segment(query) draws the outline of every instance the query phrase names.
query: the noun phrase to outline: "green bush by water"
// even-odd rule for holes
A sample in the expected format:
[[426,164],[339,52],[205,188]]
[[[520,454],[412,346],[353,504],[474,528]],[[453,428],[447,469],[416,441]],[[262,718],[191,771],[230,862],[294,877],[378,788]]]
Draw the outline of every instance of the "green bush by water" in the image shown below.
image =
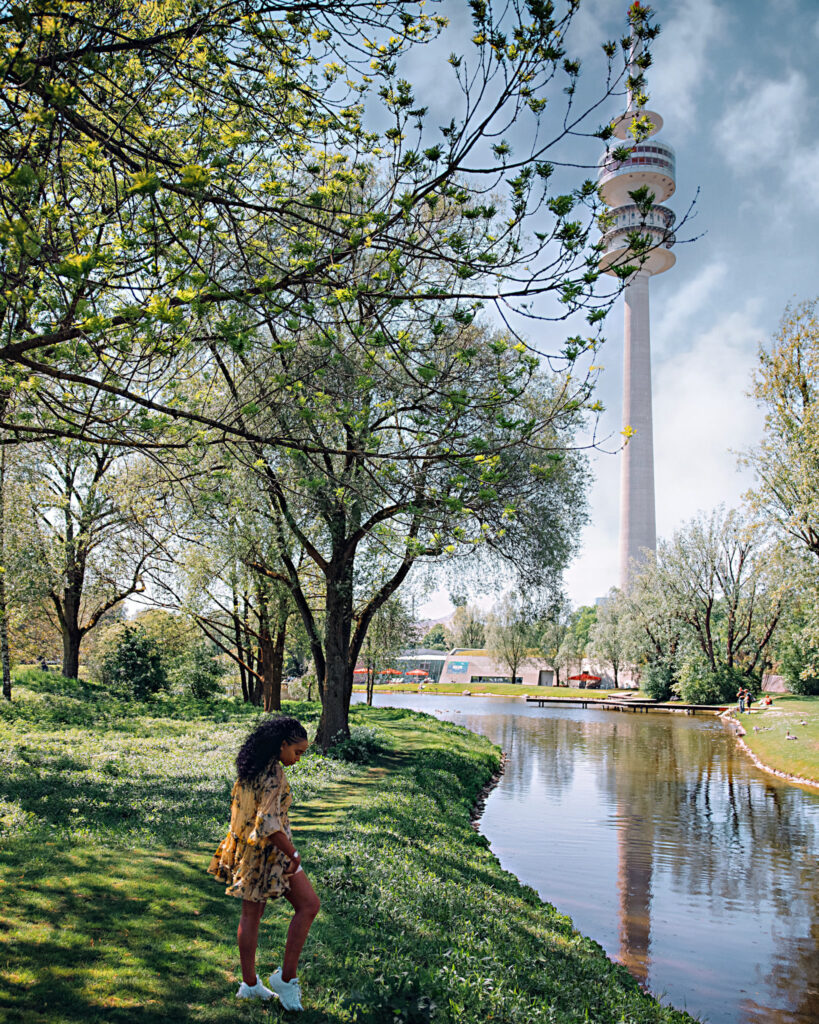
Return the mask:
[[805,668],[817,664],[817,651],[815,647],[805,635],[804,631],[793,630],[780,644],[778,652],[781,673],[785,677],[789,689],[794,695],[805,696],[819,695],[819,677]]
[[735,668],[720,665],[716,672],[710,672],[700,660],[690,660],[683,664],[676,689],[682,702],[696,704],[725,704],[734,702],[740,687],[750,689],[754,696],[758,695],[761,689],[761,682],[758,677],[749,676]]
[[655,662],[647,666],[643,672],[641,682],[641,686],[648,698],[659,701],[669,701],[673,695],[674,676],[672,668],[663,662]]

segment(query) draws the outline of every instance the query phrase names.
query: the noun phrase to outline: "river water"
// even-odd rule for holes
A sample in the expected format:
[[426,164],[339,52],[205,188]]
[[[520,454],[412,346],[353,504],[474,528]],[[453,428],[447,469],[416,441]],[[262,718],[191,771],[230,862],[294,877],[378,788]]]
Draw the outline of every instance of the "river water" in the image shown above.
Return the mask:
[[487,802],[480,826],[503,866],[572,918],[578,930],[595,939],[660,999],[714,1024],[818,1024],[819,1015],[819,793],[784,783],[756,769],[718,719],[669,715],[642,715],[555,707],[539,709],[517,698],[446,697],[441,695],[377,694],[374,703],[426,711],[486,735],[509,754],[506,772]]

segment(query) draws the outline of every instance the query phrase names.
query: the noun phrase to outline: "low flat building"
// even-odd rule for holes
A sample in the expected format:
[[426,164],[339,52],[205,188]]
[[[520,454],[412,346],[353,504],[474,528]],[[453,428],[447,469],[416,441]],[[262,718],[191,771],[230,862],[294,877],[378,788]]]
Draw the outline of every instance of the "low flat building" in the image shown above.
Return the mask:
[[474,683],[514,683],[519,685],[540,686],[553,686],[555,678],[554,668],[541,658],[532,658],[518,666],[516,678],[512,680],[509,668],[494,660],[485,649],[453,649],[447,656],[443,666],[440,678],[441,682],[458,684],[463,683],[465,688]]

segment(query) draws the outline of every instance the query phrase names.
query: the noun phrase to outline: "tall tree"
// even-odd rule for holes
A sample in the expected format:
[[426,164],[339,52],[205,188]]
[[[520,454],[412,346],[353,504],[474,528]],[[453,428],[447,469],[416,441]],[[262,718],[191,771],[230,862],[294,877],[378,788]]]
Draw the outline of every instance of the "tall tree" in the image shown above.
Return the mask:
[[615,687],[619,687],[619,675],[622,668],[633,656],[633,630],[631,620],[616,588],[613,588],[598,610],[597,618],[590,631],[590,650],[592,654],[611,664]]
[[753,378],[752,394],[765,412],[765,431],[762,441],[743,457],[757,475],[757,486],[748,495],[752,509],[764,520],[786,536],[794,539],[819,559],[819,322],[816,299],[787,308],[771,348],[759,351],[759,364]]
[[551,606],[536,624],[533,631],[537,648],[553,669],[555,674],[555,685],[561,686],[561,671],[566,661],[565,656],[565,643],[571,620],[571,609],[569,603],[562,597],[553,602]]
[[757,529],[751,529],[738,512],[718,509],[709,515],[700,515],[676,532],[671,540],[659,543],[655,559],[639,573],[636,593],[627,595],[633,606],[637,592],[652,595],[647,602],[655,613],[643,616],[642,625],[652,645],[651,660],[674,670],[675,676],[683,681],[683,694],[693,700],[697,694],[706,695],[701,703],[727,698],[741,676],[751,683],[760,677],[778,625],[798,579],[790,555],[782,545],[773,544]]
[[486,616],[478,606],[465,603],[456,607],[451,623],[446,631],[446,635],[450,647],[475,648],[483,648],[486,638]]
[[508,593],[503,596],[490,613],[487,624],[487,649],[490,656],[498,663],[509,670],[511,683],[517,682],[518,669],[532,659],[532,614],[516,593]]
[[[582,459],[569,449],[586,395],[584,382],[544,375],[535,359],[503,337],[473,326],[424,338],[407,337],[401,359],[370,325],[372,344],[366,355],[354,342],[341,359],[339,338],[330,353],[312,337],[292,338],[284,354],[267,354],[258,375],[274,373],[279,359],[299,359],[303,377],[274,415],[279,435],[289,438],[288,446],[253,446],[248,468],[256,480],[245,491],[263,490],[270,524],[267,534],[276,545],[276,557],[265,562],[266,570],[289,587],[310,639],[323,705],[318,741],[345,734],[353,670],[373,614],[403,584],[417,560],[448,558],[479,550],[505,562],[530,584],[554,586],[575,547],[586,509],[582,497]],[[323,609],[317,618],[304,582],[313,590],[316,573],[322,578]],[[291,552],[303,551],[304,563],[299,567]]]
[[578,674],[582,669],[582,662],[589,652],[591,632],[596,620],[597,611],[594,606],[580,606],[570,614],[568,626],[560,648],[559,657],[567,666],[567,670],[571,671],[572,663],[576,663]]
[[[204,527],[195,540],[177,549],[175,565],[162,579],[161,587],[174,605],[182,609],[198,626],[202,632],[237,668],[244,700],[264,707],[265,711],[280,710],[286,643],[289,625],[295,609],[287,589],[258,566],[259,550],[242,542],[240,524],[227,522],[238,507],[226,504],[215,523],[212,515],[189,519],[186,527]],[[223,523],[224,531],[219,532],[218,523]]]
[[438,650],[448,650],[451,646],[448,642],[446,633],[442,624],[437,623],[428,630],[421,639],[422,646],[429,649]]
[[6,584],[6,552],[7,548],[6,539],[6,471],[7,449],[3,445],[0,449],[0,662],[2,662],[2,693],[4,698],[10,701],[12,697],[12,690],[9,645],[9,632],[8,628],[9,606]]
[[391,667],[402,650],[411,645],[415,637],[415,626],[411,612],[396,594],[383,604],[374,615],[361,649],[361,658],[366,669],[366,697],[368,706],[372,704],[375,679],[384,668]]
[[154,561],[162,556],[162,542],[156,539],[157,524],[161,519],[165,485],[147,464],[114,448],[67,442],[46,442],[26,453],[28,486],[27,499],[32,525],[29,540],[31,586],[50,601],[63,642],[62,675],[77,678],[82,640],[112,608],[146,588],[146,576]]

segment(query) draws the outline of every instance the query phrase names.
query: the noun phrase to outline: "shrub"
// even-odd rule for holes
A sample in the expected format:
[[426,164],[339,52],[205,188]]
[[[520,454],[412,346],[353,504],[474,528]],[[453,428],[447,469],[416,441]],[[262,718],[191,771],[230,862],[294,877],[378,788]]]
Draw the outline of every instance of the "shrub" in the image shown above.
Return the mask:
[[705,669],[700,662],[690,661],[683,665],[678,686],[680,697],[685,703],[700,704],[722,704],[733,702],[740,687],[748,688],[756,695],[761,690],[760,680],[756,677],[746,675],[736,668],[721,666],[714,672]]
[[316,676],[314,672],[310,672],[297,679],[293,680],[288,683],[288,692],[293,699],[301,701],[312,701],[318,699],[318,689]]
[[374,757],[386,748],[374,727],[354,726],[350,730],[350,736],[330,748],[327,755],[337,760],[361,764],[370,762]]
[[220,691],[220,682],[223,672],[221,665],[215,659],[205,643],[198,643],[193,649],[179,659],[172,673],[174,681],[179,683],[183,690],[187,689],[193,697],[199,700],[208,700]]
[[642,675],[641,685],[649,698],[659,701],[668,701],[672,696],[672,687],[674,683],[674,675],[670,666],[662,662],[655,662],[648,665]]
[[140,627],[126,626],[117,638],[116,645],[105,655],[102,665],[102,681],[112,692],[139,700],[144,700],[168,688],[168,681],[158,646]]

